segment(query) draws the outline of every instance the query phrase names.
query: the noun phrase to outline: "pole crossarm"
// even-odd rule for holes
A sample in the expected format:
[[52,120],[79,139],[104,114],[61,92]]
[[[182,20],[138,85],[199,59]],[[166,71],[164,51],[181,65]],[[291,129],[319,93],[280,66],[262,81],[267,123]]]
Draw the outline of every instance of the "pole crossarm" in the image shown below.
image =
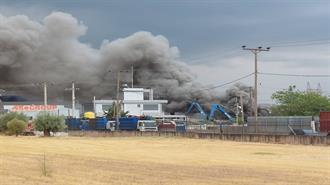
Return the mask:
[[251,51],[254,55],[255,61],[255,68],[254,77],[255,75],[254,84],[254,104],[253,102],[254,109],[255,124],[257,124],[258,118],[258,84],[257,86],[258,82],[258,53],[262,52],[263,51],[270,51],[270,47],[264,48],[263,48],[260,46],[256,48],[249,48],[244,45],[242,48],[243,50],[247,50]]

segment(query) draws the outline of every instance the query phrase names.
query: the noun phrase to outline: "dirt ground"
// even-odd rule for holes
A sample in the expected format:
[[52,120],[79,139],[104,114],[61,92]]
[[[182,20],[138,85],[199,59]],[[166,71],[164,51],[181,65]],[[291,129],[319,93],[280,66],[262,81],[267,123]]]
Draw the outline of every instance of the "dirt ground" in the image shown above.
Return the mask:
[[286,184],[290,185],[313,184],[317,185],[330,184],[330,147],[318,146],[278,145],[269,144],[233,142],[214,140],[206,140],[179,138],[151,137],[126,137],[104,138],[72,137],[54,137],[50,138],[28,137],[12,137],[0,136],[0,185],[24,184],[29,185],[61,184],[65,185],[116,184],[174,185],[215,184]]

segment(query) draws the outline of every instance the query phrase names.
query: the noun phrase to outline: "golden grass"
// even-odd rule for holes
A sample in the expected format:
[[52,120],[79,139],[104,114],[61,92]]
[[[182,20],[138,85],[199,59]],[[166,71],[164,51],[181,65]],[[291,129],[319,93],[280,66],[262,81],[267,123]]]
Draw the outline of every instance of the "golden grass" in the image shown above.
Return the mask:
[[144,184],[148,185],[215,184],[286,184],[290,185],[311,184],[330,184],[330,148],[322,146],[304,146],[230,142],[226,141],[155,137],[121,137],[109,138],[65,137],[49,138],[27,137],[10,137],[0,136],[0,185],[24,184],[28,185],[61,184],[65,185],[104,184]]

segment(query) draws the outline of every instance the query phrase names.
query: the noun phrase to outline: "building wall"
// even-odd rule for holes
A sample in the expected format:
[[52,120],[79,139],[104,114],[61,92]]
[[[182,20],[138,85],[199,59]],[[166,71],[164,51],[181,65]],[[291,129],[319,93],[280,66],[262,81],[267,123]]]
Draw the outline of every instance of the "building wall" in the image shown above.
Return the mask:
[[[142,88],[124,88],[124,100],[120,101],[122,102],[122,110],[126,112],[127,110],[129,115],[134,115],[138,116],[143,115],[156,116],[165,114],[163,112],[162,106],[167,103],[167,100],[144,100],[144,89]],[[104,115],[104,111],[107,111],[112,104],[116,101],[114,100],[95,100],[95,112],[97,116],[102,116]]]
[[141,115],[141,113],[143,109],[142,110],[143,105],[141,104],[124,104],[124,110],[125,112],[128,111],[130,112],[127,114],[132,115]]
[[143,88],[124,88],[124,100],[144,100],[144,92]]

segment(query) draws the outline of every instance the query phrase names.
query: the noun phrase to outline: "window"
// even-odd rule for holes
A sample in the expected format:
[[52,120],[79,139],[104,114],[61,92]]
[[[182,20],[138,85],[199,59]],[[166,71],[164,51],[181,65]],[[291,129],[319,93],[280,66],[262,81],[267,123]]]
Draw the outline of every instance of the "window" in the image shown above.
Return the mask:
[[143,109],[144,110],[150,111],[151,110],[158,110],[158,104],[144,104]]

